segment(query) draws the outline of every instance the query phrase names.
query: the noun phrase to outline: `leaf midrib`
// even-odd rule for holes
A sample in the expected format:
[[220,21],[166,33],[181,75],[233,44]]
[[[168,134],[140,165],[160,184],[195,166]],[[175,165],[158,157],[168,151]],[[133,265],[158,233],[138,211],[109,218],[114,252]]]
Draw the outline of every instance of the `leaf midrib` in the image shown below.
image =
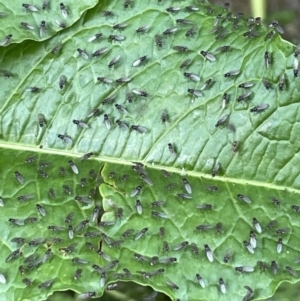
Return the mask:
[[[149,163],[142,161],[138,161],[143,163],[146,167],[160,171],[163,169],[170,173],[179,174],[183,176],[187,176],[191,177],[200,178],[213,181],[223,182],[227,184],[235,184],[266,188],[270,190],[284,191],[288,191],[294,194],[300,194],[300,190],[286,186],[252,180],[234,178],[226,176],[218,176],[216,175],[213,179],[210,174],[206,174],[201,172],[186,170],[183,166],[180,170],[178,167],[171,167]],[[40,149],[37,145],[36,147],[27,145],[23,145],[14,143],[10,143],[0,140],[0,148],[5,149],[20,151],[25,151],[35,153],[64,156],[67,157],[79,158],[83,156],[83,153],[75,153],[68,150],[48,149],[44,148]],[[92,159],[100,162],[124,165],[133,165],[133,161],[127,160],[120,158],[115,158],[104,156],[94,157]]]

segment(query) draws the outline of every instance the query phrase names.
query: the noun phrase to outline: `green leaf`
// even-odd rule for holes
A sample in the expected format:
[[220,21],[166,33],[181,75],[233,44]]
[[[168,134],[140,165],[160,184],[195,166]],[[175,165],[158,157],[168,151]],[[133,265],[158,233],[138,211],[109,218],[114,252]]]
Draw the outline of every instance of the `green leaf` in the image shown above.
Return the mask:
[[[0,1],[0,23],[1,33],[0,40],[4,39],[7,35],[12,35],[12,37],[6,44],[0,46],[5,46],[11,43],[19,43],[27,39],[41,41],[49,38],[66,28],[72,26],[83,14],[87,10],[96,5],[97,1],[95,0],[87,0],[74,4],[71,2],[63,2],[59,0],[45,0],[34,3],[24,3],[23,0],[17,0],[13,1]],[[45,26],[40,25],[43,20],[45,22]]]
[[[2,235],[3,262],[18,247],[10,239],[18,236],[26,238],[27,242],[22,248],[23,255],[3,264],[1,272],[8,280],[0,288],[9,300],[43,300],[54,291],[71,289],[79,293],[94,292],[101,297],[105,285],[117,281],[133,281],[167,294],[174,300],[239,300],[252,295],[244,286],[253,289],[253,301],[272,295],[282,281],[295,283],[298,279],[285,268],[290,267],[296,271],[297,245],[299,230],[297,198],[299,192],[297,131],[298,78],[294,77],[294,46],[282,40],[276,31],[257,24],[250,32],[247,22],[241,18],[229,18],[221,7],[213,7],[213,13],[203,4],[198,4],[199,11],[186,9],[189,1],[180,2],[181,11],[171,13],[166,10],[172,4],[152,2],[132,3],[126,8],[117,0],[100,2],[72,26],[49,40],[41,42],[25,41],[19,45],[10,45],[1,49],[1,68],[12,75],[0,78],[1,92],[1,167],[3,207],[0,212]],[[67,215],[74,211],[73,226],[91,217],[95,206],[101,207],[101,224],[89,221],[89,227],[76,231],[72,240],[65,221]],[[54,254],[50,260],[38,265],[40,259],[35,259],[32,270],[23,259],[32,254],[38,254],[41,260],[49,247]],[[89,169],[95,169],[96,176],[84,187],[78,184],[82,177],[89,178]],[[257,241],[255,251],[248,247],[250,231],[254,231]],[[118,262],[112,265],[95,252],[99,249]],[[31,248],[28,242],[41,237],[45,239],[39,247]],[[79,267],[71,262],[75,256],[90,262]],[[48,229],[50,225],[63,226],[64,230],[54,235]],[[39,284],[55,278],[51,288],[39,289]],[[74,253],[66,254],[65,248],[72,243],[77,243]],[[46,215],[38,216],[37,203],[45,207]],[[82,268],[82,277],[75,281],[74,274],[77,268]],[[253,272],[237,272],[236,267],[254,268]],[[38,217],[37,223],[31,224],[23,220],[32,216]],[[94,154],[87,162],[78,159],[89,152]],[[50,238],[57,236],[65,241],[52,245]],[[27,288],[22,281],[25,277],[35,281]],[[21,195],[34,195],[27,201],[17,201]],[[99,236],[87,239],[83,234],[92,231]],[[163,253],[163,241],[169,242],[169,253]],[[87,197],[93,187],[98,192],[91,200]],[[87,41],[98,32],[103,37],[91,42]],[[276,274],[270,266],[273,260],[279,266]],[[152,208],[155,201],[165,201],[161,207]],[[176,263],[166,264],[166,257],[176,258]],[[68,164],[71,159],[78,168],[80,174]],[[266,50],[270,56],[270,63],[266,67],[265,58]],[[136,261],[134,253],[141,255],[145,262]],[[56,197],[50,198],[49,188],[55,189]],[[159,235],[160,226],[165,228],[165,238]],[[230,260],[224,263],[225,253],[232,253]],[[197,273],[203,278],[204,284],[196,282]],[[121,237],[127,229],[133,229],[128,237]],[[85,242],[91,242],[95,249],[89,251]],[[20,265],[26,266],[24,276],[18,270]],[[282,252],[277,246],[279,238],[283,240]],[[257,219],[263,230],[253,224],[253,218]],[[178,19],[190,20],[191,24],[181,24]],[[72,192],[67,194],[62,185],[68,185]],[[61,165],[67,170],[67,175],[60,174]],[[132,276],[124,275],[124,267],[130,270]],[[26,158],[34,156],[34,162],[25,163]],[[223,52],[220,47],[230,45],[229,51]],[[220,285],[220,277],[224,281],[226,293]],[[213,255],[206,253],[205,244],[211,249]],[[179,68],[189,58],[189,66]],[[15,176],[16,171],[21,173],[23,180]],[[85,197],[82,205],[76,196]],[[270,39],[265,37],[273,30],[274,34]],[[113,41],[111,35],[118,35],[118,41]],[[8,218],[16,218],[17,227]],[[268,267],[262,271],[259,261]],[[179,244],[186,241],[188,245],[181,248]],[[280,233],[283,228],[290,228],[286,233]],[[279,200],[281,206],[276,206],[274,199]],[[94,263],[101,267],[96,273]],[[144,167],[131,162],[143,162]],[[238,87],[244,83],[252,87]],[[271,220],[277,221],[271,229]],[[173,282],[180,288],[170,287]],[[280,83],[284,74],[284,87]],[[215,18],[222,13],[221,21]],[[121,23],[120,29],[112,27]],[[51,51],[58,44],[58,51]],[[142,190],[133,192],[140,185]],[[95,56],[100,48],[101,56]],[[155,255],[161,262],[155,263]],[[272,86],[265,88],[266,81]],[[93,114],[97,108],[100,115]],[[211,78],[211,84],[205,84]]]

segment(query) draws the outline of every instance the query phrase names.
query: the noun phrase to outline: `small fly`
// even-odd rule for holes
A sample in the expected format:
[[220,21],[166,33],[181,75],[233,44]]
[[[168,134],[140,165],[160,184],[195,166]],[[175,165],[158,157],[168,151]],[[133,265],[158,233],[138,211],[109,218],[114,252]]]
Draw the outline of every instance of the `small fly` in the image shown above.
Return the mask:
[[134,240],[138,240],[146,234],[148,230],[147,226],[146,228],[144,228],[135,235]]
[[172,13],[176,13],[180,11],[182,9],[179,7],[172,6],[172,7],[167,8],[166,11]]
[[145,33],[149,30],[150,26],[151,25],[146,25],[139,27],[136,31],[136,33],[139,33],[137,34],[141,33]]
[[65,219],[65,223],[69,225],[70,224],[71,224],[74,214],[74,212],[72,212],[68,214]]
[[122,30],[126,28],[128,24],[123,22],[124,23],[120,23],[113,25],[113,29],[117,29]]
[[62,44],[60,41],[56,46],[55,45],[51,51],[51,55],[52,53],[53,55],[58,53],[60,50],[62,46]]
[[251,82],[244,82],[246,83],[239,84],[238,87],[241,88],[247,89],[248,88],[253,87],[254,84]]
[[173,50],[177,51],[181,53],[184,53],[189,51],[189,49],[185,46],[173,46]]
[[243,241],[244,246],[245,246],[250,253],[254,254],[254,250],[252,246],[249,242],[245,241]]
[[278,85],[280,91],[283,91],[285,87],[285,74],[283,73],[280,77]]
[[110,41],[115,41],[120,42],[126,40],[126,37],[122,35],[110,35],[109,38]]
[[73,161],[71,160],[68,161],[68,162],[72,170],[75,174],[79,174],[79,171],[77,167]]
[[24,202],[25,202],[34,198],[34,195],[33,194],[30,194],[26,195],[22,195],[17,198],[19,200],[17,201]]
[[153,256],[150,261],[150,265],[156,265],[159,261],[160,263],[159,258],[158,256],[157,256]]
[[123,5],[124,9],[125,9],[129,8],[132,3],[132,0],[125,0]]
[[33,282],[29,279],[28,278],[24,278],[22,281],[22,283],[24,283],[27,287],[32,285]]
[[173,27],[166,29],[163,33],[163,35],[170,35],[174,33],[178,30],[178,27]]
[[299,68],[299,62],[298,57],[295,57],[294,59],[293,66],[293,71],[295,79],[297,76],[298,78]]
[[41,21],[40,26],[40,37],[43,37],[45,33],[46,29],[46,22],[45,21]]
[[192,59],[189,59],[185,60],[182,64],[181,62],[180,69],[182,69],[186,67],[190,64],[191,60]]
[[97,254],[103,258],[105,260],[109,262],[111,262],[111,257],[107,254],[100,250],[99,251],[98,249]]
[[18,249],[14,251],[6,258],[5,263],[6,261],[6,263],[14,259],[15,259],[23,254],[20,250],[21,249]]
[[224,263],[228,263],[232,257],[233,255],[232,251],[231,250],[227,250],[224,256],[223,261]]
[[190,185],[190,184],[186,178],[183,178],[182,180],[184,187],[187,192],[187,193],[191,194],[192,193],[192,189]]
[[298,274],[295,270],[288,266],[287,267],[286,265],[285,270],[291,274],[293,276],[297,277],[298,275]]
[[86,160],[93,156],[94,155],[96,155],[92,152],[87,153],[85,154],[81,157],[80,158],[81,161]]
[[189,88],[187,91],[187,92],[196,97],[200,97],[204,95],[203,94],[200,90],[194,89]]
[[277,248],[276,246],[277,253],[281,253],[282,251],[283,245],[282,238],[279,238],[277,244]]
[[[111,104],[113,101],[117,96],[117,94],[113,94],[109,96],[104,99],[103,98],[102,104],[106,105],[107,104]],[[105,114],[104,115],[105,117]]]
[[193,21],[186,19],[176,19],[176,23],[179,24],[184,25],[188,25],[193,24]]
[[219,284],[221,292],[224,294],[226,293],[226,288],[223,278],[219,278]]
[[127,114],[128,112],[125,107],[122,106],[118,104],[115,104],[116,109],[122,114]]
[[155,43],[158,48],[162,48],[163,46],[163,37],[160,35],[155,35],[154,39],[155,37]]
[[214,18],[213,25],[214,27],[220,25],[221,22],[222,24],[222,14],[218,14],[215,19]]
[[38,93],[42,90],[38,87],[32,86],[33,87],[29,87],[25,90],[30,92],[33,93]]
[[45,217],[46,216],[46,212],[45,208],[40,205],[41,204],[36,204],[37,211],[38,211],[41,216]]
[[253,225],[257,232],[260,233],[262,232],[262,230],[261,226],[256,218],[253,218]]
[[20,172],[16,171],[15,170],[15,174],[14,172],[16,178],[21,185],[24,184],[25,181],[24,178]]
[[192,199],[192,196],[190,194],[184,193],[179,193],[175,195],[177,196],[177,197],[184,200],[188,199]]
[[9,218],[8,221],[13,224],[17,226],[23,226],[25,223],[25,221],[21,219]]
[[200,89],[201,90],[205,90],[203,89],[210,88],[213,84],[214,82],[212,78],[210,78],[206,80],[203,85]]
[[268,267],[266,263],[262,261],[257,261],[257,265],[258,265],[261,271],[265,272],[266,271]]
[[187,241],[185,241],[179,244],[174,246],[173,249],[174,251],[178,251],[183,249],[190,243]]
[[202,277],[201,278],[200,274],[196,274],[196,279],[199,285],[203,288],[205,288],[205,286],[206,286],[204,281]]
[[89,57],[87,53],[83,50],[79,48],[77,50],[80,55],[83,59],[88,59]]
[[131,129],[136,131],[140,133],[144,133],[148,132],[148,129],[145,127],[138,125],[133,125],[132,124]]
[[254,268],[249,266],[237,266],[239,267],[235,267],[235,270],[239,272],[243,273],[247,272],[245,273],[250,273],[254,271]]
[[92,204],[93,201],[92,200],[90,197],[80,196],[76,196],[75,199],[77,201],[84,204]]
[[84,129],[88,129],[89,127],[86,123],[81,120],[76,120],[75,118],[72,122],[79,127],[80,127]]
[[96,296],[96,292],[86,292],[78,295],[78,299],[79,299],[81,300],[90,298]]
[[50,288],[55,280],[53,279],[49,279],[51,280],[48,280],[38,285],[38,288],[41,289],[46,288]]
[[51,248],[48,248],[45,253],[42,259],[42,263],[45,263],[48,259],[49,261],[49,259],[53,253],[52,252]]
[[81,222],[75,227],[74,231],[77,232],[88,226],[89,222],[89,220],[87,219]]
[[267,50],[264,55],[265,67],[268,69],[270,67],[271,63],[271,57],[269,52]]
[[264,40],[266,41],[272,38],[275,34],[276,33],[275,30],[272,30],[266,35]]
[[169,122],[169,115],[167,110],[165,109],[164,109],[161,115],[161,118],[160,118],[163,124],[166,124],[164,123]]
[[170,280],[166,280],[166,284],[172,289],[178,290],[179,288],[175,283]]
[[26,11],[31,12],[37,12],[39,11],[38,8],[32,5],[23,3],[22,6]]
[[278,33],[283,34],[284,34],[284,30],[283,29],[279,24],[277,20],[273,20],[269,26],[267,27],[274,28],[276,30],[277,30]]
[[63,28],[63,29],[67,27],[66,23],[64,22],[62,22],[58,20],[56,20],[57,25],[61,28]]
[[252,202],[250,198],[242,194],[238,194],[237,196],[238,198],[246,203],[251,203]]
[[204,51],[202,51],[200,52],[202,56],[203,56],[208,60],[212,62],[216,61],[216,57],[211,53]]
[[119,55],[118,55],[115,57],[109,62],[108,67],[109,68],[111,68],[116,65],[116,64],[119,60],[121,56]]
[[218,127],[225,124],[225,123],[229,118],[230,115],[228,114],[223,115],[220,119],[219,119],[215,125],[215,127]]
[[165,219],[169,217],[163,212],[160,212],[152,211],[151,214],[153,217],[160,218],[165,218]]
[[147,56],[145,55],[146,56],[142,56],[138,58],[138,59],[134,61],[132,65],[134,67],[136,67],[141,66],[139,65],[147,60]]
[[175,144],[169,143],[168,144],[168,148],[171,154],[175,154],[176,152],[174,145]]
[[21,237],[15,237],[11,239],[11,242],[13,242],[17,244],[18,246],[22,246],[26,243],[26,239]]
[[196,33],[196,27],[192,26],[194,27],[191,27],[191,28],[187,30],[185,34],[186,38],[194,37],[194,36]]
[[79,280],[81,278],[82,274],[82,269],[77,269],[74,274],[73,278],[75,279],[73,280]]
[[191,12],[195,12],[200,10],[200,8],[199,7],[190,5],[191,6],[187,6],[185,7],[186,11]]
[[252,231],[250,231],[250,243],[253,249],[255,249],[257,245],[257,241],[255,233]]
[[131,90],[133,91],[132,92],[137,95],[144,97],[148,97],[149,95],[146,91],[135,88]]
[[279,206],[280,204],[280,202],[277,198],[273,197],[272,196],[271,201],[274,205]]
[[116,240],[112,242],[109,244],[110,249],[111,248],[115,248],[120,247],[120,245],[125,241],[123,240]]
[[112,18],[116,15],[111,11],[105,10],[103,11],[103,15],[107,18]]
[[31,25],[25,22],[21,22],[20,24],[22,28],[31,30],[35,29],[34,26]]
[[219,172],[221,169],[221,163],[220,162],[216,162],[216,163],[213,168],[212,173],[212,177],[215,177]]
[[269,104],[263,104],[265,103],[258,105],[250,109],[250,112],[255,113],[259,113],[264,111],[269,108]]
[[104,122],[107,129],[110,129],[111,127],[111,123],[109,118],[107,114],[104,114]]
[[184,77],[186,77],[186,78],[191,80],[195,82],[196,82],[200,81],[200,77],[197,75],[193,73],[185,72],[184,73]]
[[96,108],[91,111],[90,112],[87,116],[87,118],[93,117],[97,117],[101,115],[99,114],[101,114],[99,109],[97,108]]
[[68,143],[72,143],[73,141],[73,140],[70,136],[61,134],[58,134],[57,137],[61,140],[63,141],[61,142]]
[[102,33],[98,33],[92,36],[88,39],[88,42],[92,42],[101,38],[103,35]]
[[97,50],[92,53],[92,57],[98,57],[107,52],[109,49],[108,47],[104,47],[102,48],[101,48]]
[[206,243],[204,246],[206,255],[208,260],[211,262],[213,262],[213,253],[210,248]]
[[59,79],[59,88],[62,89],[65,87],[67,80],[66,76],[65,75],[61,75]]
[[205,210],[212,210],[213,206],[211,204],[205,203],[201,203],[203,204],[198,204],[196,205],[196,209]]
[[137,187],[133,189],[130,193],[130,197],[134,197],[139,194],[142,188],[142,186],[137,186]]
[[53,225],[51,225],[47,227],[49,229],[47,230],[56,231],[63,231],[66,229],[64,227]]
[[271,264],[271,270],[272,274],[276,275],[278,270],[278,266],[276,262],[274,261],[272,261]]
[[230,78],[235,77],[239,75],[241,71],[239,70],[232,70],[232,71],[225,73],[224,76],[226,78]]

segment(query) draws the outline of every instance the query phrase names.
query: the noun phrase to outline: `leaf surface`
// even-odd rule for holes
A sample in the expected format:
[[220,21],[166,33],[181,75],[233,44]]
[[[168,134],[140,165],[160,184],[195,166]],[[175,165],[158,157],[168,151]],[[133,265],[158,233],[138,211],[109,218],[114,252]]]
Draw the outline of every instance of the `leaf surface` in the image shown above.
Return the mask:
[[[119,280],[136,282],[167,294],[175,300],[242,300],[248,293],[244,286],[254,289],[253,301],[271,296],[282,281],[296,282],[298,278],[285,268],[298,269],[294,262],[298,255],[297,241],[299,229],[297,206],[297,196],[299,191],[297,130],[299,90],[298,78],[294,76],[294,46],[282,40],[276,31],[270,39],[265,38],[270,31],[259,25],[254,25],[255,37],[247,38],[250,26],[242,19],[226,16],[224,9],[216,6],[211,14],[206,4],[198,5],[199,11],[185,9],[190,2],[180,2],[180,12],[169,13],[167,3],[132,3],[126,8],[118,1],[103,1],[83,15],[80,20],[57,36],[41,43],[26,40],[20,45],[10,45],[1,49],[2,58],[1,69],[11,73],[0,78],[1,92],[1,167],[3,207],[0,212],[3,232],[2,245],[4,261],[17,247],[11,240],[15,236],[26,237],[27,243],[21,247],[23,255],[6,263],[1,267],[8,282],[0,287],[8,298],[40,300],[55,291],[71,289],[79,293],[90,291],[101,297],[105,285]],[[30,268],[23,260],[34,252],[41,260],[49,247],[53,253],[51,260]],[[89,218],[88,228],[77,230],[72,240],[65,219],[69,212],[74,212],[74,227]],[[15,225],[7,219],[16,218],[18,224],[31,215],[39,218],[36,224]],[[255,251],[248,247],[250,231],[254,231],[257,241]],[[27,242],[40,237],[46,238],[39,247],[31,248]],[[95,252],[99,249],[118,262],[112,265]],[[91,219],[95,206],[100,206],[100,225]],[[41,282],[55,278],[52,288],[38,289]],[[64,230],[53,235],[47,228],[51,225],[63,226]],[[38,217],[37,204],[45,205],[47,214]],[[76,256],[89,262],[78,266],[70,261]],[[65,247],[77,242],[74,252],[66,254]],[[78,159],[89,152],[95,153],[87,162]],[[27,201],[17,201],[19,196],[32,194],[33,198]],[[82,278],[74,280],[76,268],[82,268]],[[253,268],[253,272],[237,272],[236,267]],[[50,238],[57,236],[65,241],[54,245]],[[35,281],[27,288],[22,281],[25,277]],[[163,252],[163,240],[169,243],[169,252]],[[205,286],[197,283],[197,273],[203,278]],[[82,177],[87,178],[87,186],[78,185]],[[102,33],[101,38],[88,42],[96,33]],[[162,207],[152,207],[154,201],[163,201]],[[270,266],[273,260],[278,266],[277,274]],[[69,165],[71,159],[78,168],[79,174]],[[165,236],[160,238],[159,227],[165,227]],[[17,170],[24,178],[24,183],[14,175]],[[233,256],[227,263],[223,260],[228,252]],[[176,258],[176,263],[166,264],[167,258]],[[24,276],[18,270],[20,265],[26,266]],[[121,236],[127,229],[133,229],[128,237]],[[266,50],[270,56],[270,64],[265,63]],[[49,188],[55,189],[55,198],[50,197]],[[95,250],[89,250],[85,242],[91,242]],[[135,254],[140,254],[145,262],[137,261]],[[90,169],[95,169],[95,176],[89,179]],[[97,237],[85,237],[86,232],[92,232]],[[70,186],[70,194],[63,189],[62,185]],[[84,203],[75,200],[76,196],[84,197]],[[26,158],[34,156],[33,162],[25,163]],[[266,265],[265,271],[260,268],[259,260]],[[280,237],[283,242],[282,252],[278,246]],[[65,177],[60,171],[61,166],[67,170]],[[230,49],[225,52],[219,48],[228,45]],[[189,66],[179,68],[189,58]],[[124,274],[124,268],[130,270],[131,276]],[[89,198],[90,189],[98,191]],[[256,218],[262,229],[252,223]],[[205,250],[205,244],[211,249],[212,255]],[[287,233],[275,233],[289,227]],[[180,248],[181,242],[188,242],[187,246]],[[217,14],[222,14],[221,21],[216,20]],[[269,224],[273,219],[277,222],[273,227]],[[281,206],[276,206],[274,199],[279,200]],[[143,167],[131,162],[143,162]],[[146,228],[144,236],[139,232]],[[57,44],[58,51],[52,51]]]
[[[51,0],[37,1],[29,3],[25,3],[21,0],[17,0],[13,1],[0,1],[0,29],[1,27],[0,39],[4,38],[11,33],[12,37],[10,40],[5,46],[11,43],[19,43],[27,39],[39,41],[42,41],[51,37],[64,29],[69,27],[79,19],[86,10],[96,5],[97,1],[93,0],[88,0],[73,4],[72,1],[64,2],[56,0]],[[45,25],[40,25],[45,21]]]

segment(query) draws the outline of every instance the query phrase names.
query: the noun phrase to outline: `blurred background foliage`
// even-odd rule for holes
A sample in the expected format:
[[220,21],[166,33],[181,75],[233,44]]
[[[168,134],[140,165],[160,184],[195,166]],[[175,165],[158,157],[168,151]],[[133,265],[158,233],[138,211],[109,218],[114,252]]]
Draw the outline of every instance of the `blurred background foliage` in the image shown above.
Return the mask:
[[[217,0],[209,0],[213,4],[222,5],[226,2],[230,2],[231,9],[233,13],[243,12],[246,17],[255,16],[253,17],[264,16],[264,22],[267,26],[273,20],[277,20],[284,29],[284,33],[282,37],[294,44],[300,46],[300,0],[230,0],[223,1]],[[107,291],[101,298],[93,299],[91,300],[112,301],[169,301],[170,299],[163,294],[159,293],[156,294],[151,288],[146,286],[144,287],[131,282],[119,282],[115,291]],[[298,300],[300,293],[300,282],[296,285],[292,285],[286,282],[281,284],[273,297],[264,301],[283,301]],[[71,291],[66,291],[64,292],[57,292],[49,297],[47,301],[78,301],[77,294]],[[262,12],[258,15],[255,15],[255,12]]]

